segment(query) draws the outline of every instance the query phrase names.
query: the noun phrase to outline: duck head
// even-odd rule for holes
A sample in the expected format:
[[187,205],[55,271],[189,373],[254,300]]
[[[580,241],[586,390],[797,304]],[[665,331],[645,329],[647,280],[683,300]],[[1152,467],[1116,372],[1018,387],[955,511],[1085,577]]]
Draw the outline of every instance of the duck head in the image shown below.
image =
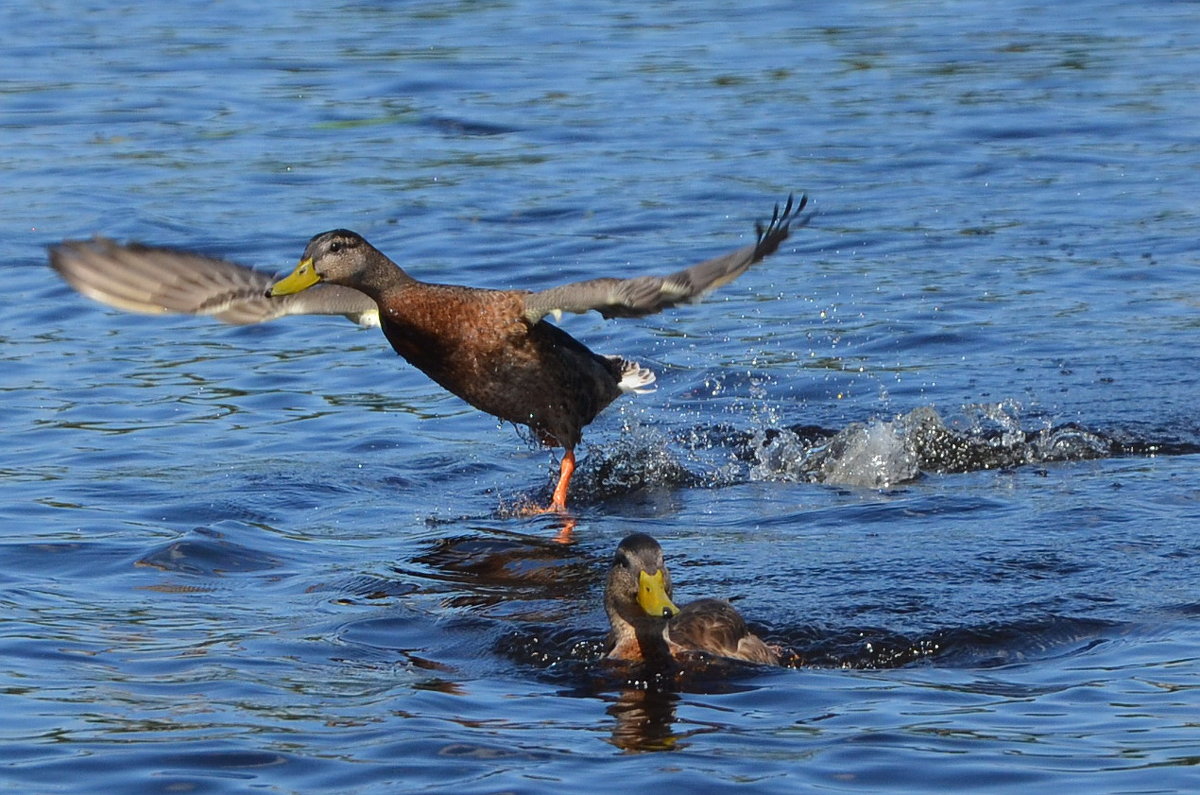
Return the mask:
[[610,613],[614,611],[623,619],[632,623],[644,621],[646,617],[666,620],[680,612],[671,599],[672,588],[669,571],[665,567],[661,546],[650,536],[640,532],[626,537],[617,548],[608,577],[606,600]]
[[309,242],[298,264],[291,274],[272,285],[266,293],[270,297],[286,295],[300,292],[322,282],[344,285],[361,289],[366,293],[382,274],[404,273],[360,235],[350,230],[336,229],[316,235]]

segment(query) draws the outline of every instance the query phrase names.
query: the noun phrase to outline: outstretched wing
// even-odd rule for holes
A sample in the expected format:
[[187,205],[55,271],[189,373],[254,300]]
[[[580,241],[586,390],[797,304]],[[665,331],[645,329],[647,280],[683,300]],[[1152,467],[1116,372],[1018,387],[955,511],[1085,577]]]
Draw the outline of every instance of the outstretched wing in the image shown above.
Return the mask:
[[532,324],[549,314],[557,316],[563,312],[583,313],[595,309],[605,318],[642,316],[655,313],[684,302],[696,302],[713,290],[735,279],[753,264],[772,254],[789,235],[789,227],[795,221],[799,227],[806,224],[811,215],[797,221],[797,216],[807,204],[807,197],[802,195],[797,203],[790,195],[782,211],[776,204],[771,221],[765,228],[760,224],[756,225],[757,239],[756,243],[667,276],[644,276],[627,279],[603,278],[571,283],[528,295],[525,300],[525,317]]
[[232,262],[176,250],[133,243],[122,244],[103,238],[80,241],[66,241],[50,248],[50,265],[70,286],[89,298],[123,310],[146,314],[181,314],[208,315],[229,324],[252,324],[290,315],[315,314],[341,314],[364,326],[379,326],[377,306],[373,300],[354,289],[333,285],[320,285],[300,294],[268,298],[265,293],[276,277]]

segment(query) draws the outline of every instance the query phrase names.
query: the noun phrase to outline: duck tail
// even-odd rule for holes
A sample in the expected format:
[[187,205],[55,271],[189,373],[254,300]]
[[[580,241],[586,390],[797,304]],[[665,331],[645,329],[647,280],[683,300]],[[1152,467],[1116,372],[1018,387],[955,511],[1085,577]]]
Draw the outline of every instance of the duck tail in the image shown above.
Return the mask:
[[656,390],[652,387],[657,377],[652,371],[635,362],[624,359],[618,356],[609,356],[608,358],[617,366],[619,373],[618,387],[623,393],[646,394]]

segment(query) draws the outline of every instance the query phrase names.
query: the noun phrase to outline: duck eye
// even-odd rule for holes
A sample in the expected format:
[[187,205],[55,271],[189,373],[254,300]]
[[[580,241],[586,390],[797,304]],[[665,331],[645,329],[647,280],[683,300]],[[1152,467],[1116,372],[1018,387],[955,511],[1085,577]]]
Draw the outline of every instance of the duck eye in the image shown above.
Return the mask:
[[330,243],[329,248],[330,253],[338,253],[342,250],[343,246],[342,242],[335,241]]
[[626,555],[622,552],[618,551],[615,556],[614,561],[614,566],[619,565],[626,568],[630,568],[630,562]]

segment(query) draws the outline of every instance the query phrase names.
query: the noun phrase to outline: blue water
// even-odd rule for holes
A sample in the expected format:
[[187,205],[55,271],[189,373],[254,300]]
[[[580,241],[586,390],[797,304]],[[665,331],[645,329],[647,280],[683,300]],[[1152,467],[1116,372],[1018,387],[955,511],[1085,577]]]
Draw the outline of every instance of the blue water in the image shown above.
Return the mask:
[[[1200,255],[1200,10],[1195,3],[747,3],[582,4],[533,2],[372,4],[237,2],[169,6],[46,2],[14,6],[0,35],[0,246],[8,298],[1,316],[0,785],[21,792],[537,792],[690,789],[921,791],[953,787],[1018,792],[1185,792],[1199,787],[1200,564]],[[658,372],[658,392],[617,402],[586,431],[569,544],[554,517],[514,517],[511,506],[548,496],[554,457],[441,391],[389,350],[379,333],[326,317],[234,328],[203,319],[128,315],[77,296],[45,266],[44,245],[95,234],[191,249],[283,272],[316,231],[353,227],[424,279],[532,289],[593,276],[667,272],[740,245],[789,191],[807,192],[816,215],[775,256],[697,306],[634,321],[570,315],[562,325],[598,351],[633,357]],[[637,529],[661,540],[681,598],[730,596],[760,633],[786,650],[786,668],[714,665],[673,678],[603,666],[603,573],[618,540]]]

